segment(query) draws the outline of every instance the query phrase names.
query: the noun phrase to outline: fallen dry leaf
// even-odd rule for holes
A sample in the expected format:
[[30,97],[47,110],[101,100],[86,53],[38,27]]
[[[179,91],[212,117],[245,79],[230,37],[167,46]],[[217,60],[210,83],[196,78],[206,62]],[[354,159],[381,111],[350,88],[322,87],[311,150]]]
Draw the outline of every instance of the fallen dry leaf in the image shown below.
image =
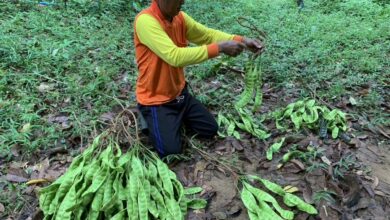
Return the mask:
[[7,174],[5,177],[5,181],[6,180],[10,182],[21,183],[26,182],[29,180],[23,177],[11,174]]
[[322,156],[321,159],[323,162],[329,166],[333,165],[332,164],[332,163],[326,156]]
[[283,171],[287,173],[294,173],[294,174],[298,173],[302,171],[303,170],[294,163],[289,163],[283,166]]
[[225,175],[223,176],[227,176],[227,174],[224,169],[218,166],[215,166],[215,169],[223,174]]
[[379,178],[375,176],[374,175],[373,180],[372,189],[374,190],[378,187],[379,183]]
[[38,171],[40,179],[41,178],[43,178],[46,171],[50,166],[50,162],[48,158],[47,158],[40,163],[34,166],[35,171]]
[[306,168],[304,164],[300,161],[295,159],[294,159],[290,161],[292,163],[299,167],[301,170],[305,170]]
[[112,112],[105,112],[107,113],[103,113],[100,117],[99,120],[103,122],[112,122],[114,120],[115,114]]
[[57,123],[61,125],[63,129],[68,129],[72,127],[71,123],[69,121],[69,117],[65,115],[61,115],[62,114],[58,115],[49,115],[47,121],[50,123]]
[[21,177],[25,178],[29,178],[29,176],[25,171],[24,169],[20,168],[14,168],[10,167],[7,171],[6,173],[12,175]]
[[30,162],[20,162],[12,161],[10,165],[9,166],[10,169],[26,169],[28,167],[28,163]]
[[198,184],[203,183],[203,175],[204,171],[209,164],[209,163],[202,160],[200,161],[198,161],[195,166],[194,171],[194,178],[196,179],[196,183]]
[[24,124],[22,128],[20,130],[21,133],[27,133],[31,131],[31,124],[29,123],[25,124]]
[[39,92],[43,93],[51,90],[54,88],[54,84],[51,84],[41,83],[37,88]]
[[357,105],[357,103],[356,99],[351,96],[349,99],[349,103],[354,106],[355,105]]
[[215,212],[211,214],[215,217],[215,218],[219,220],[223,220],[228,218],[227,214],[224,212],[218,211],[220,212]]
[[361,192],[359,178],[353,175],[347,175],[343,178],[342,183],[342,184],[344,187],[348,192],[341,201],[349,208],[355,206],[359,201],[361,197]]
[[312,195],[313,197],[312,192],[310,185],[306,184],[305,185],[305,186],[302,191],[303,195],[304,201],[310,204],[314,203],[313,202]]
[[368,138],[368,135],[360,135],[356,137],[359,138],[357,139],[364,140]]
[[33,185],[43,183],[50,182],[46,179],[34,179],[29,181],[25,184],[29,185]]
[[284,191],[288,193],[293,193],[301,191],[297,188],[297,187],[289,185],[287,187],[286,185],[283,189]]
[[229,216],[230,217],[236,217],[241,213],[242,209],[240,206],[236,205],[232,206],[234,207],[231,207],[227,213]]
[[363,187],[370,196],[370,197],[374,197],[375,196],[375,192],[374,191],[371,187],[371,185],[367,184],[363,184]]
[[377,190],[373,191],[376,193],[374,194],[380,196],[390,198],[390,196],[386,195],[384,192]]
[[389,130],[384,128],[383,126],[379,125],[377,125],[377,128],[380,133],[381,134],[389,139],[390,139],[390,132]]
[[240,142],[239,141],[234,139],[231,143],[235,150],[239,151],[243,151],[244,149]]

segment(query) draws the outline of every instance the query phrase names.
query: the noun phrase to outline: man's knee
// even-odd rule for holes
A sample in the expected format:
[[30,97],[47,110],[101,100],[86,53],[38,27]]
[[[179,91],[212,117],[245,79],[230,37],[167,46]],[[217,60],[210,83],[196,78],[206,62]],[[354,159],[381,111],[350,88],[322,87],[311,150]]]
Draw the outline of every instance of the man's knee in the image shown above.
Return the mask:
[[217,122],[214,120],[214,122],[213,122],[211,127],[210,128],[210,133],[211,137],[213,137],[217,135],[219,127],[218,126]]
[[203,129],[198,131],[200,137],[205,138],[212,138],[217,135],[219,127],[218,126],[217,122],[214,119],[213,121],[209,121],[211,122],[206,126],[208,127],[203,127]]
[[160,151],[159,152],[161,157],[162,156],[166,156],[174,154],[180,154],[182,153],[182,149],[181,138],[172,138],[171,140],[167,140],[163,142],[161,148],[156,150]]

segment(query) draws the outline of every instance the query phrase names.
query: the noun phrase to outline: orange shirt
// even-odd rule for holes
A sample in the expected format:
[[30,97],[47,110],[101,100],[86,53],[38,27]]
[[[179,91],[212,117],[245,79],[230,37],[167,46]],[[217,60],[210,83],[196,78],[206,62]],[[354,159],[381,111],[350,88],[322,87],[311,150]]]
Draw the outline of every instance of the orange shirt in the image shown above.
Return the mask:
[[[145,105],[157,105],[166,103],[176,98],[181,92],[185,85],[185,80],[183,67],[189,65],[199,63],[217,56],[220,51],[216,42],[226,40],[233,40],[241,41],[242,37],[228,34],[208,28],[198,23],[185,13],[181,12],[173,18],[172,22],[167,21],[162,14],[156,2],[154,0],[152,4],[149,8],[142,11],[136,18],[134,24],[134,38],[136,57],[139,73],[136,85],[136,94],[138,103]],[[192,47],[187,47],[189,41],[202,46]]]

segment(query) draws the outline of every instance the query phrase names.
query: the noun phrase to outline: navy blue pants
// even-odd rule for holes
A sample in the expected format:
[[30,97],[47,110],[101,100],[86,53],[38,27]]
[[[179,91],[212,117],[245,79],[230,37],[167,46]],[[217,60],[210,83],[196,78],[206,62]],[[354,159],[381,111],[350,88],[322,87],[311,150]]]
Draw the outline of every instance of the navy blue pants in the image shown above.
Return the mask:
[[161,157],[173,154],[179,154],[182,152],[181,139],[181,128],[183,124],[188,128],[196,133],[200,137],[207,138],[211,138],[217,134],[218,126],[215,119],[207,109],[196,99],[189,93],[186,87],[176,99],[166,104],[151,106],[137,105],[148,125],[148,134],[153,145]]

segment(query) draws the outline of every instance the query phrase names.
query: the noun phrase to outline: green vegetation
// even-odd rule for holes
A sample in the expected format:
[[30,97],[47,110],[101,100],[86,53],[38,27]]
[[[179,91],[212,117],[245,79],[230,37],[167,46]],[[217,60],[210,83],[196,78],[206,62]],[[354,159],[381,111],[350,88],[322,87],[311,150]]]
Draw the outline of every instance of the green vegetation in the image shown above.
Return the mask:
[[[255,1],[249,0],[244,3],[240,1],[217,1],[212,8],[206,1],[201,1],[197,4],[187,4],[189,14],[212,27],[219,28],[235,33],[245,35],[256,35],[241,27],[235,20],[243,12],[260,28],[266,31],[268,35],[266,43],[268,49],[262,58],[263,81],[276,83],[285,89],[300,89],[302,97],[308,97],[312,93],[330,102],[337,102],[352,95],[357,101],[357,109],[373,115],[376,122],[389,124],[389,120],[377,109],[388,100],[388,82],[390,62],[388,58],[390,46],[389,42],[390,10],[389,5],[381,6],[369,0],[305,1],[305,7],[302,11],[297,9],[295,1],[278,0],[274,1]],[[197,67],[192,70],[196,78],[203,79],[213,63]],[[237,66],[244,66],[246,59],[245,54],[237,58],[228,59],[229,64]],[[359,94],[363,88],[368,88],[366,93]],[[215,60],[214,64],[220,62]]]
[[[135,106],[134,88],[137,72],[134,56],[132,23],[137,11],[150,2],[145,0],[132,1],[126,0],[69,0],[67,4],[59,0],[43,6],[32,0],[0,1],[0,160],[12,161],[12,149],[22,149],[23,154],[30,154],[36,151],[61,146],[71,148],[88,142],[92,136],[106,128],[104,114],[117,111],[119,105]],[[261,67],[261,82],[277,90],[292,94],[296,99],[315,98],[334,105],[350,100],[348,113],[362,115],[375,124],[390,125],[390,116],[381,109],[389,104],[390,50],[390,6],[386,0],[306,0],[304,8],[299,9],[294,0],[221,0],[217,1],[199,0],[187,0],[183,10],[200,22],[210,27],[237,34],[256,37],[257,33],[241,26],[235,20],[240,16],[246,17],[259,28],[267,32],[266,50],[259,63]],[[230,118],[243,91],[244,85],[240,75],[251,58],[245,53],[235,58],[222,57],[187,68],[187,79],[195,89],[195,95],[210,107],[222,112],[226,119],[219,122],[226,126],[226,133],[239,138],[239,134],[235,129],[240,128],[263,138],[269,136],[268,129],[261,125],[265,118],[259,111],[243,110],[239,114],[239,123]],[[316,162],[323,154],[320,149],[310,148],[305,151],[292,147],[283,159],[284,163],[296,157],[303,162],[308,172],[317,169],[328,169],[327,163]],[[333,177],[342,177],[344,172],[354,165],[355,159],[347,155],[335,165]],[[22,208],[20,203],[14,204],[11,200],[0,195],[8,213]],[[341,113],[338,125],[328,129],[336,136],[340,130],[344,130],[345,120]],[[316,193],[315,200],[334,200],[332,192],[325,191]],[[16,193],[26,186],[9,184],[6,188]],[[287,105],[282,99],[277,106],[271,106],[274,110]],[[317,128],[318,122],[311,125]],[[249,115],[254,121],[248,121]],[[261,96],[256,99],[261,103]]]
[[[287,219],[289,220],[294,219],[294,212],[283,209],[272,195],[262,190],[252,186],[250,183],[244,180],[243,183],[243,188],[241,192],[241,198],[244,204],[248,211],[249,218],[252,220],[263,219]],[[311,205],[306,203],[298,197],[292,194],[287,192],[280,186],[276,184],[265,179],[260,178],[256,176],[248,176],[248,179],[255,180],[263,185],[266,189],[279,196],[283,198],[283,203],[289,207],[295,207],[300,210],[307,213],[312,214],[318,214],[317,210]],[[278,213],[277,213],[269,206],[269,202],[271,204]]]
[[[66,10],[49,7],[40,7],[35,4],[22,4],[16,5],[10,3],[0,3],[0,117],[2,134],[0,138],[0,156],[7,156],[11,147],[18,145],[30,152],[40,148],[49,148],[65,142],[65,137],[87,137],[96,125],[100,115],[111,110],[116,103],[113,98],[121,96],[127,105],[133,97],[129,93],[136,77],[136,70],[133,60],[131,20],[133,14],[129,12],[118,13],[113,10],[99,13],[86,12],[74,8]],[[63,120],[72,127],[63,126],[55,120],[57,116],[64,116]]]
[[108,129],[107,131],[97,136],[82,154],[74,158],[72,163],[66,173],[50,185],[40,191],[40,206],[46,219],[102,219],[100,218],[121,220],[131,218],[144,220],[151,216],[157,219],[182,220],[186,214],[188,208],[202,209],[207,205],[206,200],[187,198],[203,189],[198,187],[185,190],[174,173],[155,153],[148,150],[137,140],[132,144],[127,152],[123,153],[117,141],[117,134]]
[[[132,40],[132,23],[135,13],[128,1],[103,1],[99,11],[95,4],[69,2],[66,10],[61,1],[55,6],[41,7],[30,1],[20,1],[18,5],[11,2],[0,3],[0,116],[1,125],[0,153],[3,157],[9,155],[10,148],[17,145],[31,152],[39,148],[48,148],[64,143],[67,137],[86,137],[99,125],[98,120],[100,115],[111,110],[117,104],[112,97],[120,97],[125,105],[134,104],[133,87],[137,73],[133,55]],[[374,122],[388,124],[389,117],[378,109],[388,98],[389,59],[390,41],[388,36],[390,24],[390,7],[367,1],[348,0],[331,2],[327,1],[306,1],[304,10],[298,11],[294,1],[239,1],[222,1],[212,2],[201,0],[196,2],[186,1],[185,10],[197,20],[210,26],[234,33],[252,36],[249,32],[240,26],[235,20],[243,11],[258,27],[268,32],[267,51],[261,61],[264,81],[275,83],[285,89],[300,88],[302,96],[307,97],[311,91],[316,91],[317,95],[330,102],[336,102],[344,97],[353,96],[357,101],[356,108],[374,116]],[[190,82],[196,84],[212,74],[213,66],[222,61],[215,60],[188,69]],[[245,54],[237,58],[227,59],[228,64],[243,66],[247,59]],[[71,128],[65,129],[55,120],[54,116],[64,116]],[[203,96],[203,102],[218,99],[213,92]],[[369,87],[367,94],[359,94],[360,89]]]

